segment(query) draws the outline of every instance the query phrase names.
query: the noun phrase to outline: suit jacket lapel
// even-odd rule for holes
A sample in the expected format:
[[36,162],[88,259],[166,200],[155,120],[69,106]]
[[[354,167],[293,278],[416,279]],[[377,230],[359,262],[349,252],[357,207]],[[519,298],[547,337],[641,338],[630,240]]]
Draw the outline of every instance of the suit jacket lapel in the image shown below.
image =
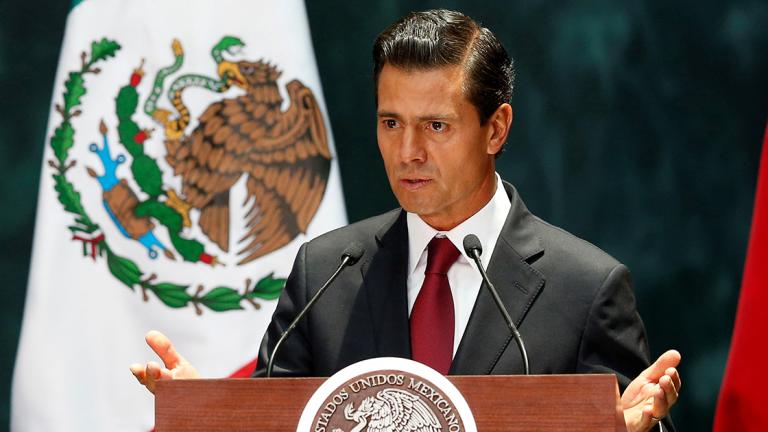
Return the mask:
[[407,292],[408,238],[407,224],[404,211],[394,212],[392,219],[382,226],[376,235],[378,249],[371,254],[369,259],[361,266],[364,288],[367,294],[378,356],[388,356],[410,358],[410,334],[409,330]]
[[[544,277],[529,264],[544,252],[536,235],[533,223],[533,217],[510,184],[504,183],[512,205],[499,238],[494,249],[487,272],[490,280],[494,283],[510,315],[522,332],[522,320],[544,286]],[[450,374],[490,374],[501,356],[510,343],[514,344],[506,324],[486,287],[482,286],[479,293],[468,324],[450,370]],[[522,359],[518,358],[519,368],[514,369],[524,372]]]

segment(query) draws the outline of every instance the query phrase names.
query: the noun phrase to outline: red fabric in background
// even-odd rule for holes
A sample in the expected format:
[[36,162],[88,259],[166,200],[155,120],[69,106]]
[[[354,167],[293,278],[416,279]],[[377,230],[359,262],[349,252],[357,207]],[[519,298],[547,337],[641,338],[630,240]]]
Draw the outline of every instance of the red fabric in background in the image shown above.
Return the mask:
[[721,388],[715,416],[714,432],[739,431],[768,431],[768,127],[762,150],[753,215],[751,231],[729,357]]

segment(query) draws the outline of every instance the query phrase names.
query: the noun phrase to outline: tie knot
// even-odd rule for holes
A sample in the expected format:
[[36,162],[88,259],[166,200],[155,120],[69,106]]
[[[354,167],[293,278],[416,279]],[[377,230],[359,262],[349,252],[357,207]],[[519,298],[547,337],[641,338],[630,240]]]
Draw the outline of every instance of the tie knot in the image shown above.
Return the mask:
[[446,274],[455,261],[459,258],[460,252],[447,237],[434,237],[428,245],[427,267],[426,268],[425,273],[441,274]]

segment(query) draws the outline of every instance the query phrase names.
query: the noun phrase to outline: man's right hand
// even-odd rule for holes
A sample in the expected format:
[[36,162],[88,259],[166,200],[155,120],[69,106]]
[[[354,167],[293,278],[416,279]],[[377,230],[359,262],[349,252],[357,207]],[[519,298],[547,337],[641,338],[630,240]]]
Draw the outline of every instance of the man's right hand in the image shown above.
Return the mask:
[[154,394],[157,381],[164,379],[195,379],[201,377],[195,368],[183,357],[176,351],[171,342],[167,337],[158,331],[152,330],[147,333],[145,337],[146,342],[151,348],[160,358],[164,364],[164,367],[157,362],[151,361],[144,365],[137,363],[131,365],[130,370],[140,383],[146,387],[150,392]]

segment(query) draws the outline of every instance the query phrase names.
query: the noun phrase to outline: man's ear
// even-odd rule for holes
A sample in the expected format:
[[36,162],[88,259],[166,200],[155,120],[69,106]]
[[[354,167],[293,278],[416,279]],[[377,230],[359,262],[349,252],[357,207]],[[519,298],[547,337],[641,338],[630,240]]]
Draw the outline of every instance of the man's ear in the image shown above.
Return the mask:
[[496,154],[500,152],[505,142],[506,142],[513,118],[513,111],[511,106],[508,102],[500,105],[488,120],[489,124],[489,132],[487,151],[488,154]]

